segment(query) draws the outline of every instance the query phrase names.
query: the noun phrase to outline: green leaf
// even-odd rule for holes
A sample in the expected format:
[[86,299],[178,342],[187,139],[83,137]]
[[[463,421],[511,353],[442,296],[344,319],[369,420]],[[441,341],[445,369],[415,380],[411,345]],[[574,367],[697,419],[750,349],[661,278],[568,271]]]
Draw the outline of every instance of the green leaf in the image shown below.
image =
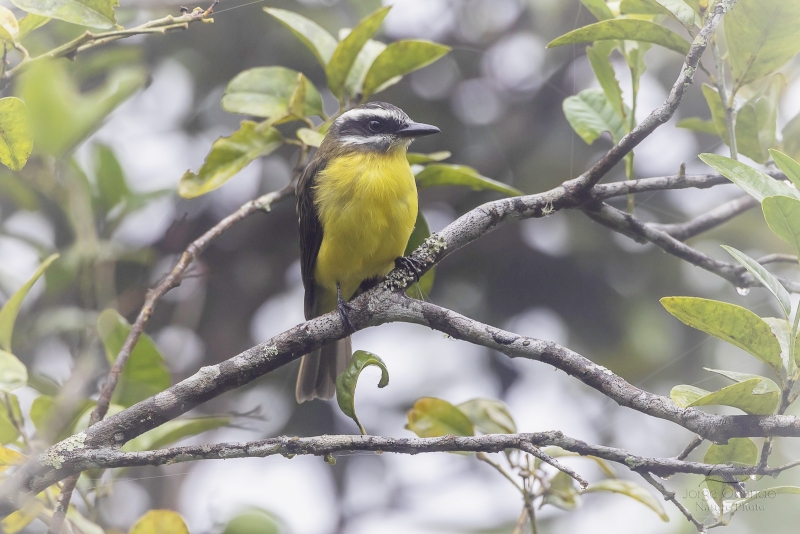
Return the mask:
[[250,121],[242,121],[240,130],[235,132],[229,137],[218,138],[213,144],[210,152],[197,174],[188,171],[181,177],[178,190],[179,194],[185,198],[193,198],[203,195],[220,187],[241,170],[257,158],[268,155],[282,145],[282,138],[279,132],[267,123],[257,123]]
[[[731,438],[726,445],[711,444],[704,457],[704,463],[717,465],[722,464],[736,466],[755,466],[758,459],[758,450],[756,445],[750,438]],[[712,472],[711,477],[706,477],[705,482],[714,500],[721,509],[722,507],[723,496],[729,496],[732,492],[729,485],[719,477],[714,477]],[[736,476],[740,480],[746,480],[747,476]]]
[[282,23],[310,49],[323,67],[329,63],[338,45],[336,39],[329,33],[316,23],[294,12],[281,9],[271,8],[264,8],[264,11],[276,18]]
[[[403,255],[408,256],[412,254],[430,235],[429,226],[422,212],[418,211],[414,229],[410,237]],[[417,283],[407,289],[406,293],[409,297],[424,300],[430,293],[434,283],[436,266],[426,272]]]
[[[171,386],[171,378],[162,356],[149,336],[142,334],[129,357],[121,376],[113,398],[112,402],[127,407],[156,394]],[[98,333],[103,343],[109,363],[113,365],[122,346],[130,331],[130,325],[116,310],[106,309],[99,315],[97,323]]]
[[651,14],[658,15],[665,14],[672,17],[688,29],[693,29],[696,25],[700,27],[699,18],[693,9],[682,0],[623,0],[620,4],[620,12],[628,14]]
[[298,139],[308,146],[315,147],[319,147],[324,139],[325,135],[315,130],[308,128],[299,128],[296,132]]
[[574,481],[570,476],[560,470],[551,480],[549,485],[544,493],[541,506],[549,504],[565,510],[573,510],[580,506],[581,502],[581,498]]
[[464,413],[447,401],[431,397],[424,397],[417,400],[411,409],[407,412],[408,423],[405,428],[414,432],[420,437],[436,437],[448,435],[463,436],[470,436],[474,435],[473,425]]
[[609,54],[616,48],[617,44],[613,41],[601,41],[586,49],[587,57],[598,81],[605,95],[607,101],[622,119],[626,116],[626,112],[621,89],[613,68],[609,59]]
[[676,123],[676,127],[682,128],[709,135],[718,135],[717,129],[713,121],[705,120],[698,117],[690,117],[681,120]]
[[29,13],[27,16],[19,20],[19,41],[23,40],[29,34],[36,29],[44,25],[51,20],[51,18]]
[[783,368],[780,344],[767,323],[754,313],[742,307],[720,301],[691,297],[664,297],[660,301],[667,311],[687,325],[712,335],[748,352],[771,367],[779,376]]
[[719,135],[727,145],[730,145],[728,133],[725,106],[721,99],[717,89],[708,84],[704,83],[702,86],[702,92],[711,113],[713,123],[715,127],[717,135]]
[[391,43],[377,56],[367,72],[363,85],[362,92],[364,98],[381,91],[399,80],[402,76],[431,64],[451,50],[450,47],[428,41],[418,40],[402,40]]
[[4,350],[0,350],[0,392],[7,393],[23,387],[27,384],[28,375],[26,366],[14,355]]
[[94,147],[95,175],[99,201],[105,213],[112,209],[132,194],[126,182],[123,170],[112,149],[107,145],[99,143],[95,143]]
[[641,486],[631,481],[619,479],[605,479],[590,484],[582,493],[601,492],[612,492],[628,496],[640,502],[656,512],[663,521],[668,522],[669,517],[660,501],[654,497],[651,493]]
[[4,445],[15,441],[19,437],[19,433],[17,430],[15,425],[10,420],[7,409],[0,409],[0,444]]
[[381,42],[369,39],[363,47],[356,58],[345,83],[345,93],[350,97],[359,99],[363,92],[363,85],[367,74],[370,68],[378,56],[385,51],[387,45]]
[[764,267],[755,260],[742,252],[732,247],[722,245],[722,247],[738,261],[743,266],[766,288],[776,297],[786,317],[790,317],[792,306],[790,296],[788,292],[776,278]]
[[379,389],[385,387],[389,382],[389,375],[385,364],[380,357],[370,352],[359,350],[354,353],[347,368],[340,374],[336,377],[336,397],[338,405],[344,414],[354,420],[358,427],[362,435],[366,435],[366,431],[359,421],[355,409],[355,395],[356,387],[361,371],[366,367],[373,365],[381,368],[381,378],[378,384]]
[[182,517],[176,512],[169,510],[150,510],[139,519],[130,529],[129,534],[163,534],[167,533],[174,534],[189,534],[189,531]]
[[797,28],[800,24],[800,3],[782,0],[739,0],[732,10],[725,16],[724,27],[728,51],[728,57],[734,79],[733,88],[734,95],[742,86],[764,77],[780,68],[800,51],[800,42],[797,38]]
[[752,415],[768,415],[774,412],[780,400],[780,391],[774,382],[763,377],[756,377],[728,386],[714,392],[710,392],[703,389],[687,385],[680,385],[673,387],[670,393],[670,398],[681,408],[712,405],[721,405],[734,407]]
[[782,142],[781,147],[783,152],[796,159],[800,158],[800,112],[794,117],[788,121],[782,130]]
[[476,191],[485,190],[497,191],[508,196],[518,196],[523,194],[520,190],[505,184],[483,176],[469,166],[437,163],[425,166],[416,176],[417,186],[421,188],[452,185],[468,187]]
[[358,55],[366,44],[379,28],[392,6],[387,6],[376,11],[362,20],[338,45],[325,69],[329,87],[335,98],[342,99],[345,89],[345,84]]
[[[782,358],[787,369],[790,369],[789,373],[793,372],[791,359],[790,341],[789,343],[791,325],[786,318],[763,317],[763,320],[769,324],[771,329],[779,341],[781,348]],[[796,361],[800,363],[800,335],[795,340],[795,346],[794,353]]]
[[435,153],[426,154],[411,152],[406,153],[409,164],[413,165],[417,164],[420,165],[442,161],[450,158],[452,154],[448,151],[433,152]]
[[53,254],[43,261],[28,281],[23,284],[9,299],[0,310],[0,349],[11,352],[11,342],[14,325],[18,315],[21,306],[28,293],[35,283],[44,272],[59,256],[58,254]]
[[607,4],[605,0],[581,0],[581,2],[587,9],[593,15],[600,21],[614,18],[614,16]]
[[19,32],[20,34],[19,24],[13,13],[7,8],[3,6],[0,6],[0,40],[13,44],[19,40]]
[[767,162],[769,158],[768,149],[776,145],[777,108],[781,92],[787,82],[783,75],[778,74],[773,76],[769,82],[740,108],[737,114],[735,127],[738,151],[757,162],[763,164]]
[[111,29],[117,26],[114,14],[114,8],[120,4],[117,0],[10,0],[15,6],[29,13],[45,17],[53,18],[79,25],[103,29]]
[[229,425],[233,417],[228,416],[201,416],[169,421],[156,428],[150,430],[126,443],[121,449],[123,452],[146,451],[159,449],[172,444],[182,439],[193,436],[212,430]]
[[18,93],[28,107],[37,148],[58,158],[75,147],[98,128],[107,115],[144,85],[148,77],[146,71],[140,68],[126,68],[113,70],[101,86],[85,94],[79,92],[77,83],[67,75],[63,62],[52,61],[33,64],[20,78]]
[[616,19],[601,21],[572,31],[559,37],[548,44],[548,48],[569,44],[610,40],[631,40],[656,44],[684,55],[688,54],[690,43],[677,34],[658,24],[649,21],[636,19]]
[[514,421],[505,404],[497,400],[477,398],[465,402],[456,406],[469,418],[475,428],[486,434],[512,434],[516,433],[516,426]]
[[592,88],[584,90],[577,94],[564,99],[562,106],[565,115],[572,128],[587,144],[591,144],[605,132],[609,132],[613,140],[617,142],[627,133],[627,129],[622,118],[608,101],[602,89]]
[[777,150],[770,149],[769,152],[776,164],[787,177],[796,187],[800,188],[800,163],[799,163],[789,156]]
[[772,196],[765,198],[762,202],[762,209],[768,225],[773,232],[792,246],[797,254],[800,254],[800,200],[785,196]]
[[33,148],[33,137],[28,110],[24,102],[16,97],[8,97],[0,99],[0,163],[14,171],[19,171],[24,167]]
[[71,407],[71,411],[65,413],[57,404],[55,398],[48,395],[42,395],[33,400],[29,414],[29,418],[37,430],[37,439],[46,440],[52,442],[67,438],[74,433],[76,425],[87,411],[92,410],[96,403],[88,399],[81,400]]
[[[291,69],[277,66],[271,67],[259,67],[246,70],[234,77],[228,85],[222,99],[222,108],[229,112],[266,118],[283,117],[289,113],[289,101],[298,84],[298,77],[301,73]],[[321,96],[317,89],[305,76],[305,110],[303,116],[324,116]]]
[[282,532],[279,521],[272,515],[265,511],[258,509],[250,509],[238,515],[229,521],[221,534],[279,534]]
[[776,180],[768,175],[745,164],[721,155],[705,153],[698,156],[702,161],[730,180],[755,199],[761,202],[767,197],[774,196],[784,196],[797,197],[798,190],[781,181]]

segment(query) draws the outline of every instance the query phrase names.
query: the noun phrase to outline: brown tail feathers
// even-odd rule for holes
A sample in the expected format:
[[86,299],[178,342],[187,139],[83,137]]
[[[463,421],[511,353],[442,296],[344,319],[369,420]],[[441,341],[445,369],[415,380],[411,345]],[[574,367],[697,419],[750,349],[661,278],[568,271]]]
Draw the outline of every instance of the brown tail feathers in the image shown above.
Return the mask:
[[336,378],[348,365],[352,355],[351,341],[348,337],[330,344],[302,357],[296,387],[296,401],[300,403],[317,398],[327,400],[334,396],[336,388]]

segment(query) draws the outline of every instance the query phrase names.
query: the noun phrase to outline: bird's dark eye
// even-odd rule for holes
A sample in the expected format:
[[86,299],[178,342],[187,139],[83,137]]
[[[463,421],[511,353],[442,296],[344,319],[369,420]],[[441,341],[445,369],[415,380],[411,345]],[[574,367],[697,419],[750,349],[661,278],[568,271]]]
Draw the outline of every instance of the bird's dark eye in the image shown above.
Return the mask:
[[383,124],[381,121],[377,120],[373,120],[369,121],[368,126],[369,130],[375,133],[380,132],[383,128]]

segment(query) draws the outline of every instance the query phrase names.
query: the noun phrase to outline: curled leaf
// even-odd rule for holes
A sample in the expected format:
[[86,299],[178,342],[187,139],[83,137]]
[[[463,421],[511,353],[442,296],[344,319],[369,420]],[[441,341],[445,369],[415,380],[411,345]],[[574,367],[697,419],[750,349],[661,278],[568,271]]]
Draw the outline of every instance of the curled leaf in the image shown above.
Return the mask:
[[389,381],[389,375],[385,364],[380,357],[368,351],[359,350],[354,353],[349,365],[336,379],[336,396],[338,405],[344,414],[354,420],[358,427],[362,435],[366,435],[366,431],[359,421],[356,414],[354,400],[357,382],[361,372],[366,367],[372,365],[379,367],[381,370],[381,378],[378,384],[379,389],[385,387]]

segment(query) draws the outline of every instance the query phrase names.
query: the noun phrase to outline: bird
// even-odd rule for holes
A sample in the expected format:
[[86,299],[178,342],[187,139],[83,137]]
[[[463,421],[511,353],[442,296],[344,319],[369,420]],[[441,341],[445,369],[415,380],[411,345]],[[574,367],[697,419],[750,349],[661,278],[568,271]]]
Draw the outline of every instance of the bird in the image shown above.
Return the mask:
[[[307,320],[338,309],[347,327],[353,329],[347,314],[349,307],[347,301],[382,280],[401,259],[417,219],[418,199],[415,179],[406,156],[409,145],[418,137],[439,133],[439,128],[411,120],[399,107],[383,102],[372,102],[347,110],[333,121],[316,153],[301,175],[296,186],[297,209],[300,231],[301,271],[304,288],[304,312]],[[295,392],[298,404],[316,398],[327,400],[334,396],[337,376],[347,367],[353,354],[349,336],[302,356]]]

